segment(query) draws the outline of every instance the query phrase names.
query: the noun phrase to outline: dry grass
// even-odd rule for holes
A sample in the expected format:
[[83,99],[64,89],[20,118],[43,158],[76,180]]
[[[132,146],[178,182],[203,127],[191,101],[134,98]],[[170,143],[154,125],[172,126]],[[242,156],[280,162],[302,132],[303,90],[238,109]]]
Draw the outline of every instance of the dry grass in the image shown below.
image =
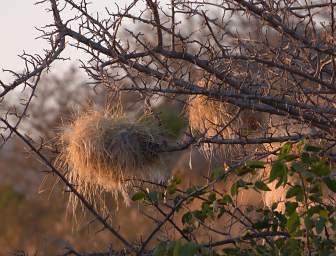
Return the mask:
[[[221,136],[223,139],[244,138],[251,138],[261,134],[265,130],[266,122],[266,117],[261,113],[250,110],[242,110],[235,106],[229,103],[213,100],[201,95],[199,95],[190,97],[188,106],[189,120],[189,124],[191,129],[194,134],[204,135],[210,137],[217,135]],[[255,146],[246,146],[244,147],[240,145],[224,145],[220,146],[214,145],[204,145],[203,152],[209,157],[218,155],[227,162],[240,161],[244,155],[250,155],[258,148]],[[202,87],[206,86],[204,79],[198,83],[198,86]]]
[[[280,131],[270,131],[268,125],[268,119],[266,115],[262,113],[249,110],[241,110],[237,107],[231,104],[224,102],[212,100],[205,96],[198,95],[189,99],[189,105],[188,109],[189,115],[189,124],[193,133],[210,137],[218,135],[224,139],[245,138],[250,138],[262,136],[267,130],[276,134],[281,134],[284,129]],[[272,150],[274,147],[280,147],[282,143],[275,143],[271,145],[250,145],[246,146],[238,145],[204,145],[202,150],[205,155],[210,158],[214,157],[221,162],[225,162],[229,164],[242,163],[246,159],[252,156],[254,152],[267,151],[269,146]],[[264,206],[270,207],[275,202],[283,200],[287,190],[283,188],[275,189],[275,182],[272,191],[262,193],[259,199],[252,198],[256,194],[251,191],[245,191],[239,195],[241,203],[246,204],[253,202],[255,204],[262,199]],[[255,181],[261,178],[265,178],[268,174],[271,166],[267,166],[267,170],[260,171],[254,176],[244,177],[249,181]],[[232,181],[226,183],[225,186],[229,189],[233,183],[242,177],[234,177]],[[201,87],[205,86],[205,82],[202,81],[197,84]],[[283,210],[283,206],[279,205],[279,210]]]
[[116,196],[121,193],[126,201],[128,200],[127,192],[133,183],[133,179],[142,179],[159,180],[163,178],[164,173],[158,152],[158,148],[162,137],[158,128],[152,124],[138,121],[131,121],[122,115],[97,112],[90,112],[80,116],[72,122],[68,128],[61,136],[61,141],[63,150],[57,161],[58,165],[69,168],[68,176],[70,181],[75,184],[78,190],[95,203],[106,191],[111,192]]

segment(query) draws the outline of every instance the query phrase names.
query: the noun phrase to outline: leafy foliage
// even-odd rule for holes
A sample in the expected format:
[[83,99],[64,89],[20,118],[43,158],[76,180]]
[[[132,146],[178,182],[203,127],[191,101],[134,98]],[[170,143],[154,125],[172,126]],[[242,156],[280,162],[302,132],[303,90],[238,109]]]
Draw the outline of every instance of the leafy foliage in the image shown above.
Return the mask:
[[[297,144],[287,143],[280,150],[271,165],[270,171],[266,172],[268,163],[261,161],[252,161],[232,170],[225,170],[221,167],[215,168],[210,179],[204,187],[191,187],[185,190],[178,188],[183,181],[178,177],[173,177],[163,191],[148,191],[136,193],[132,199],[136,201],[142,201],[149,205],[165,205],[169,202],[173,202],[171,208],[174,215],[181,211],[182,235],[186,239],[161,241],[154,248],[154,255],[159,256],[182,255],[318,255],[331,255],[335,250],[336,246],[335,237],[336,225],[334,197],[336,182],[333,176],[333,165],[320,148],[309,144],[304,145],[302,142]],[[204,226],[210,227],[212,223],[221,223],[229,216],[238,221],[245,221],[247,215],[252,213],[258,216],[255,220],[250,219],[250,223],[244,225],[244,231],[239,236],[233,237],[228,234],[224,240],[213,241],[209,243],[201,243],[195,237]],[[262,207],[244,210],[240,209],[241,215],[237,215],[237,197],[242,192],[248,193],[252,190],[262,194],[269,193],[276,193],[280,187],[285,190],[284,201],[274,202],[271,207]],[[213,188],[214,184],[225,184],[230,176],[235,180],[228,191],[224,193]],[[191,205],[196,199],[200,202],[198,208],[192,209]],[[266,170],[263,176],[258,173]],[[247,178],[251,173],[254,178]]]

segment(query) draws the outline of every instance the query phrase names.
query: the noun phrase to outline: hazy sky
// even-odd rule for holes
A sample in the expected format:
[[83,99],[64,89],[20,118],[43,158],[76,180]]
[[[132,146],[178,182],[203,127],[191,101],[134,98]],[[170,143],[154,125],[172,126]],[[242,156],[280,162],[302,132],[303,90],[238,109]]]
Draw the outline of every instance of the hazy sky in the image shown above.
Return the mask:
[[[0,58],[0,79],[7,81],[11,78],[11,74],[2,72],[2,68],[20,71],[24,69],[23,61],[16,55],[23,53],[23,49],[28,53],[33,54],[38,53],[43,54],[43,49],[47,49],[49,48],[46,42],[41,39],[35,39],[39,36],[39,32],[34,27],[40,27],[49,23],[52,21],[51,13],[47,13],[44,8],[49,6],[47,4],[34,6],[35,0],[12,0],[8,1],[4,0],[0,0],[0,33],[1,37]],[[93,0],[94,4],[94,10],[104,10],[104,6],[108,3],[108,7],[112,7],[114,1],[109,0]],[[65,52],[74,59],[78,59],[81,57],[77,51],[73,50]],[[56,65],[55,68],[62,71],[68,67],[67,65]],[[124,2],[119,0],[119,4]]]

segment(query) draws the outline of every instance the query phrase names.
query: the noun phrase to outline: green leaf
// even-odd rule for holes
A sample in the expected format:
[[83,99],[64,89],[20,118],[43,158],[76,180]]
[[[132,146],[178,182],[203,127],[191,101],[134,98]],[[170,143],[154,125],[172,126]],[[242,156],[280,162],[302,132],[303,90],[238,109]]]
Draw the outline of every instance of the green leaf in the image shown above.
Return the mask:
[[311,207],[308,209],[308,214],[310,215],[319,214],[320,211],[325,209],[320,205],[316,205]]
[[203,211],[197,210],[195,211],[193,211],[193,216],[198,219],[202,221],[203,221],[205,220],[207,216],[206,215]]
[[248,186],[247,185],[247,183],[241,179],[240,179],[232,185],[231,190],[231,195],[237,195],[238,193],[239,188],[244,187]]
[[148,198],[151,203],[156,204],[160,201],[161,197],[162,198],[160,193],[155,191],[151,192],[148,193]]
[[201,206],[202,210],[202,214],[203,213],[205,217],[212,216],[213,212],[213,208],[211,207],[210,207],[209,203],[205,202],[203,203],[202,204],[202,208]]
[[241,166],[243,167],[239,167],[235,169],[235,173],[239,176],[242,176],[248,173],[250,173],[254,171],[254,169],[247,166]]
[[322,203],[323,199],[322,201],[322,195],[316,194],[312,194],[308,196],[308,199],[312,201],[313,202]]
[[316,184],[314,184],[310,189],[309,187],[309,192],[312,193],[317,194],[321,194],[321,188],[319,183]]
[[211,181],[217,180],[219,179],[223,179],[223,178],[225,175],[225,171],[223,167],[218,167],[216,168],[212,171],[210,179],[211,179]]
[[232,196],[234,196],[238,194],[238,187],[237,183],[234,183],[231,188],[231,192],[230,190]]
[[255,188],[259,190],[266,191],[271,191],[271,190],[263,181],[259,180],[255,183]]
[[170,138],[174,140],[178,138],[180,134],[182,129],[186,126],[187,123],[185,119],[181,117],[179,113],[176,111],[172,110],[168,108],[158,108],[157,111],[162,127],[166,132],[166,133]]
[[211,202],[214,202],[216,199],[216,193],[215,192],[211,192],[208,196],[208,200]]
[[257,222],[252,224],[253,228],[260,230],[265,229],[270,227],[271,225],[268,218],[266,217],[260,221]]
[[167,192],[171,195],[175,193],[176,191],[176,184],[171,184],[167,186]]
[[184,234],[189,234],[193,232],[194,230],[195,229],[191,226],[186,226],[188,227],[184,227],[182,231],[183,231]]
[[240,167],[239,167],[235,169],[235,173],[239,176],[244,176],[244,175],[249,173],[254,172],[254,169],[248,166],[242,166]]
[[306,164],[310,164],[312,161],[312,159],[309,153],[305,152],[304,151],[301,155],[301,161]]
[[161,242],[158,244],[159,245],[155,247],[153,254],[153,256],[165,256],[167,255],[166,250],[167,252],[167,247],[166,249],[167,246],[165,242]]
[[275,211],[276,207],[277,208],[279,204],[279,202],[275,202],[273,203],[272,203],[271,207],[272,211]]
[[304,219],[304,223],[307,230],[311,230],[313,227],[314,223],[312,219],[308,216],[307,215]]
[[324,176],[328,176],[331,172],[330,168],[326,162],[321,160],[312,165],[311,170],[313,173],[321,177]]
[[295,172],[301,172],[305,170],[306,169],[306,165],[304,163],[300,162],[293,162],[291,166],[291,170]]
[[140,201],[144,199],[146,195],[144,192],[138,192],[134,194],[131,199],[133,201]]
[[284,144],[280,150],[279,154],[279,158],[282,159],[285,157],[291,152],[292,148],[292,143],[287,142],[285,145]]
[[181,183],[182,181],[182,179],[178,176],[174,175],[171,180],[171,183],[173,183],[177,185]]
[[336,193],[336,180],[330,178],[330,177],[327,177],[323,178],[323,180],[324,182],[330,190],[335,193]]
[[271,182],[278,178],[282,178],[287,169],[287,167],[284,162],[280,161],[275,161],[272,165],[272,169],[269,177],[269,181]]
[[323,217],[320,217],[317,221],[315,225],[316,231],[319,235],[322,232],[325,226],[327,220]]
[[296,202],[287,202],[285,203],[286,209],[286,215],[289,216],[293,214],[296,210],[298,206],[298,203]]
[[180,256],[192,256],[196,255],[197,252],[199,248],[197,244],[190,242],[187,243],[182,245],[180,249]]
[[307,144],[304,146],[304,150],[309,152],[313,152],[317,153],[321,151],[322,149],[322,148],[315,146]]
[[181,243],[180,241],[176,241],[174,246],[173,255],[174,256],[180,256],[182,255],[180,251],[181,249]]
[[324,218],[327,219],[329,214],[328,215],[328,211],[324,209],[322,209],[319,211],[319,215]]
[[185,213],[182,217],[182,223],[185,224],[190,223],[190,222],[192,219],[192,213],[190,212]]
[[230,195],[224,195],[222,199],[219,200],[219,203],[225,205],[234,203],[233,202],[233,201]]
[[257,169],[264,168],[265,168],[265,163],[262,161],[254,160],[250,160],[252,161],[248,161],[246,165],[251,168]]
[[283,158],[285,161],[290,162],[297,159],[299,157],[293,154],[288,154],[290,155],[287,155],[284,157]]
[[166,250],[166,255],[169,256],[173,256],[174,252],[174,249],[176,245],[176,241],[171,241],[167,243]]
[[296,231],[300,224],[300,220],[297,212],[293,212],[289,217],[287,220],[287,224],[286,225],[289,232],[290,233],[294,233]]
[[292,187],[287,191],[286,197],[287,199],[296,196],[296,197],[298,201],[302,201],[303,199],[303,190],[301,186],[300,185],[296,185]]

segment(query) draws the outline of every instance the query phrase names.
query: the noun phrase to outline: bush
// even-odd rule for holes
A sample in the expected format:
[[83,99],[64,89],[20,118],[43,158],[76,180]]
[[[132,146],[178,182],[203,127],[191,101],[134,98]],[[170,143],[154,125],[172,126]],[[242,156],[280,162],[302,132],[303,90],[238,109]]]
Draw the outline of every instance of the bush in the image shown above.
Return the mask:
[[[225,170],[221,167],[214,170],[212,177],[203,187],[191,187],[185,190],[178,189],[182,180],[174,176],[164,190],[143,191],[135,194],[132,199],[141,202],[148,207],[167,207],[171,209],[165,213],[167,217],[164,221],[169,222],[168,216],[180,215],[182,226],[179,232],[187,241],[178,240],[174,241],[166,240],[160,242],[155,246],[154,255],[159,256],[168,255],[193,255],[197,253],[201,255],[330,255],[335,251],[336,211],[335,199],[336,183],[334,176],[334,166],[328,157],[324,155],[321,148],[307,144],[299,143],[295,144],[287,143],[281,148],[271,166],[270,171],[265,175],[256,175],[267,167],[268,163],[260,161],[249,162],[245,165],[231,170]],[[244,209],[237,202],[237,196],[245,191],[254,190],[261,194],[276,193],[279,187],[285,188],[285,196],[283,201],[274,203],[269,207],[259,207]],[[240,221],[243,227],[241,235],[206,243],[200,243],[200,229],[205,229],[214,236],[218,235],[220,231],[209,227],[225,222],[225,218],[229,218],[233,221]],[[213,187],[219,183],[224,183],[233,176],[235,181],[231,186],[227,194]],[[196,200],[200,201],[200,207],[190,210],[192,203]],[[285,207],[279,209],[278,205],[282,203]],[[253,220],[250,216],[259,216]],[[246,178],[251,173],[253,178]]]

